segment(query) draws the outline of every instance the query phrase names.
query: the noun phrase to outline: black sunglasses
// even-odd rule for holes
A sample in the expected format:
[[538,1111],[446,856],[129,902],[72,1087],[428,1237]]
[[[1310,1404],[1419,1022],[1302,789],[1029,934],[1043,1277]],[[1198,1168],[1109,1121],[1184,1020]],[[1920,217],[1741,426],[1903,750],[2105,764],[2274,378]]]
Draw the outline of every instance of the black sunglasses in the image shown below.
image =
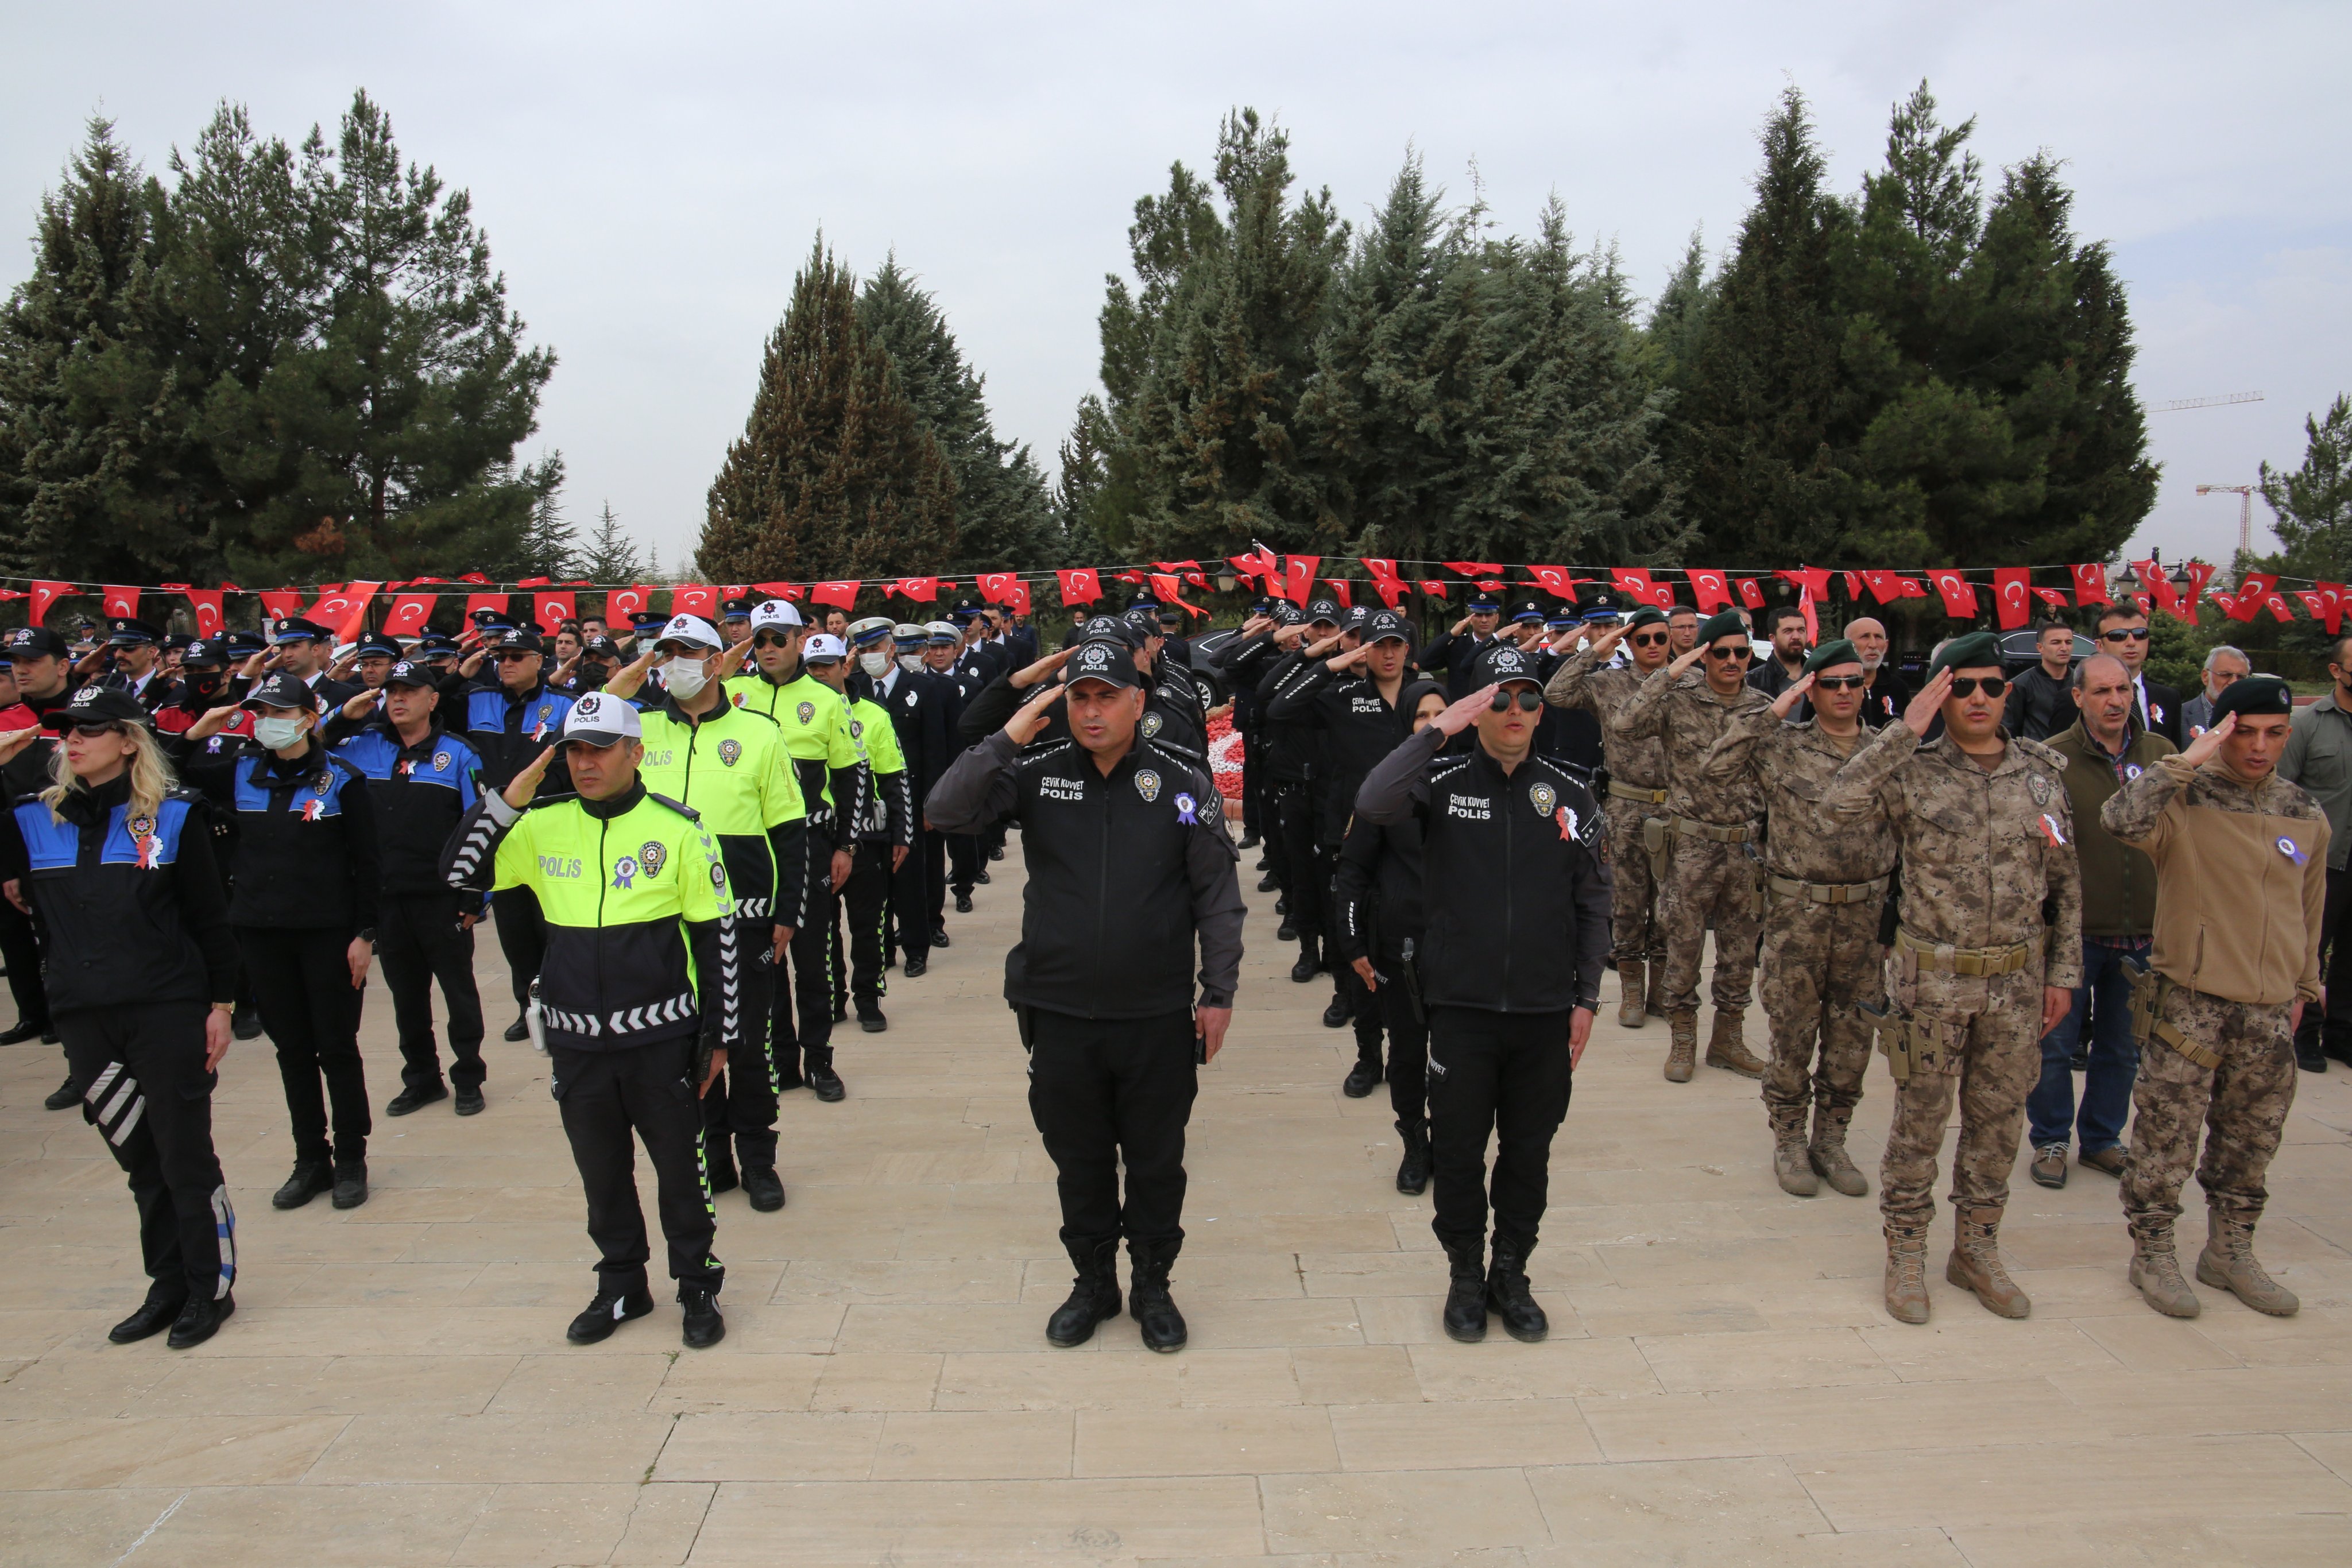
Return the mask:
[[1966,698],[1980,689],[1989,698],[2003,695],[2008,684],[2002,677],[1956,677],[1952,684],[1952,695]]
[[1814,680],[1815,686],[1825,690],[1839,691],[1861,688],[1868,685],[1868,676],[1856,674],[1843,676],[1816,676]]
[[1523,690],[1515,694],[1505,690],[1497,690],[1490,701],[1490,708],[1497,713],[1509,711],[1515,695],[1519,707],[1525,712],[1536,712],[1541,707],[1543,701],[1541,694],[1531,690]]
[[502,651],[494,655],[499,663],[516,663],[538,655],[527,651]]
[[78,721],[71,726],[72,733],[82,737],[90,738],[105,736],[124,734],[124,729],[121,724],[110,721]]
[[2149,628],[2142,627],[2135,629],[2114,629],[2101,633],[2102,639],[2108,642],[2146,641],[2150,637]]
[[1752,657],[1752,649],[1742,644],[1727,647],[1709,647],[1706,651],[1706,656],[1715,659],[1746,661]]
[[1652,634],[1634,634],[1628,640],[1635,646],[1650,646],[1662,645],[1669,642],[1669,633],[1660,632]]
[[755,634],[751,640],[755,647],[764,648],[771,647],[784,647],[789,645],[789,638],[785,635],[764,631]]

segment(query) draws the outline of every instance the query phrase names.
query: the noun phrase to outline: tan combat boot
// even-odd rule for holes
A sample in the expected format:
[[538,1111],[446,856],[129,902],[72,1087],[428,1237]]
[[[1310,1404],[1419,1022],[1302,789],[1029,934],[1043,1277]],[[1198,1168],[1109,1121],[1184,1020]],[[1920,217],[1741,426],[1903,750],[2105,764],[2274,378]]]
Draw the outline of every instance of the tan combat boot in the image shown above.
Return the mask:
[[1751,1079],[1761,1079],[1766,1064],[1748,1051],[1745,1046],[1742,1025],[1744,1015],[1742,1011],[1717,1008],[1714,1016],[1712,1031],[1706,1056],[1706,1065],[1726,1070]]
[[1664,958],[1662,953],[1650,960],[1646,1006],[1645,1010],[1648,1016],[1664,1019],[1669,1017],[1665,998],[1664,972],[1665,967]]
[[1947,1281],[1972,1291],[1988,1310],[2005,1318],[2022,1319],[2030,1315],[2031,1301],[2007,1274],[1998,1254],[1998,1233],[2004,1208],[1995,1206],[1982,1206],[1958,1211],[1956,1246],[1948,1262]]
[[1645,998],[1645,965],[1642,960],[1620,961],[1618,967],[1621,982],[1621,1007],[1617,1021],[1623,1028],[1641,1028],[1646,1021]]
[[1773,1169],[1780,1189],[1793,1196],[1812,1197],[1819,1191],[1819,1180],[1812,1167],[1805,1140],[1804,1113],[1801,1107],[1776,1108],[1769,1113],[1774,1142]]
[[2220,1210],[2209,1208],[2209,1239],[2195,1266],[2198,1281],[2232,1292],[2250,1308],[2274,1316],[2294,1315],[2299,1309],[2299,1298],[2270,1278],[2252,1252],[2252,1226],[2225,1217]]
[[1668,1018],[1670,1031],[1670,1048],[1664,1069],[1664,1076],[1667,1081],[1679,1083],[1689,1082],[1693,1075],[1696,1051],[1696,1014],[1670,1014]]
[[1852,1161],[1846,1147],[1846,1135],[1853,1108],[1816,1107],[1813,1114],[1811,1138],[1807,1155],[1812,1171],[1840,1194],[1858,1197],[1867,1194],[1869,1187],[1866,1178]]
[[2128,1281],[2157,1312],[2170,1317],[2187,1319],[2199,1317],[2202,1305],[2181,1274],[2171,1230],[2168,1224],[2160,1236],[2134,1234],[2134,1252],[2127,1273]]
[[1929,1300],[1924,1276],[1927,1228],[1925,1223],[1899,1224],[1890,1221],[1884,1226],[1888,1247],[1885,1288],[1885,1309],[1897,1322],[1921,1325],[1929,1320]]

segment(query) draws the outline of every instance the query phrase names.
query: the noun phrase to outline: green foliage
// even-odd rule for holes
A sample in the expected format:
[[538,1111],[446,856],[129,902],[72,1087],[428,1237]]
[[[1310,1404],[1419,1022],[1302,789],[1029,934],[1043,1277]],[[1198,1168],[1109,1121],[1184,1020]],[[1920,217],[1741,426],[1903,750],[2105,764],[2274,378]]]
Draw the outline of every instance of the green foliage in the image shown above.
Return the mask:
[[2273,528],[2283,546],[2275,569],[2300,577],[2342,582],[2352,577],[2352,400],[2339,393],[2323,417],[2306,416],[2306,451],[2301,465],[2294,471],[2275,470],[2265,461],[2260,468],[2261,494],[2273,514]]
[[626,585],[651,580],[652,558],[641,556],[634,539],[623,530],[608,500],[604,505],[596,526],[578,549],[572,574],[595,584]]

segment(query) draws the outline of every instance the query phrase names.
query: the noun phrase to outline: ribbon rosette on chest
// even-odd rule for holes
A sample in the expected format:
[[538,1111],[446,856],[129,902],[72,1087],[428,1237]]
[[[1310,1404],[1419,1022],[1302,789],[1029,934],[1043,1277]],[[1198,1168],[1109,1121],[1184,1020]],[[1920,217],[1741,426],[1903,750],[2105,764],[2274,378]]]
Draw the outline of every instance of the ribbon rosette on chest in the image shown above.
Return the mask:
[[613,886],[616,890],[631,890],[640,869],[638,861],[632,856],[623,855],[614,862]]

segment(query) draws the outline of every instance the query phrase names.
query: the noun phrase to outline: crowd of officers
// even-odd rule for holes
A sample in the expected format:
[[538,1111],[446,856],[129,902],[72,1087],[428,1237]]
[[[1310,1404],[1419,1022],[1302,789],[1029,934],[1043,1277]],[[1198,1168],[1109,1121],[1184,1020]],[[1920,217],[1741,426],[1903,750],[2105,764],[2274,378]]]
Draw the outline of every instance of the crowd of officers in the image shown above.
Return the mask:
[[[786,600],[541,634],[486,613],[460,637],[333,643],[308,621],[172,646],[133,620],[88,654],[39,627],[11,633],[0,721],[11,806],[0,846],[18,1037],[61,1033],[69,1071],[51,1107],[81,1104],[131,1176],[152,1290],[114,1336],[198,1343],[234,1309],[235,1228],[208,1134],[209,1075],[235,1035],[271,1034],[297,1145],[277,1207],[365,1201],[369,1105],[356,1039],[364,979],[378,958],[394,994],[404,1080],[387,1113],[485,1103],[472,928],[493,918],[520,1012],[506,1036],[542,1047],[603,1260],[575,1343],[651,1312],[649,1239],[629,1169],[645,1145],[690,1347],[721,1337],[713,1195],[740,1186],[756,1210],[783,1207],[774,1119],[784,1089],[841,1100],[833,1025],[882,1031],[886,969],[919,977],[1017,822],[1029,878],[1006,977],[1077,1280],[1046,1335],[1075,1345],[1126,1303],[1151,1349],[1186,1343],[1169,1279],[1182,1241],[1183,1141],[1200,1068],[1223,1043],[1241,959],[1240,851],[1257,847],[1301,985],[1329,978],[1326,1026],[1355,1030],[1350,1098],[1389,1086],[1404,1194],[1428,1191],[1452,1279],[1444,1327],[1456,1340],[1549,1332],[1526,1273],[1547,1204],[1549,1153],[1611,967],[1624,1027],[1664,1018],[1669,1082],[1696,1074],[1701,957],[1714,936],[1706,1066],[1761,1080],[1775,1179],[1790,1195],[1869,1190],[1846,1138],[1874,1041],[1897,1100],[1879,1176],[1890,1314],[1922,1322],[1937,1155],[1957,1106],[1948,1280],[2004,1317],[2029,1312],[1997,1246],[2029,1097],[2038,1160],[2078,1130],[2068,1066],[2078,1037],[2115,1029],[2104,982],[2126,994],[2137,1119],[2126,1156],[2113,1073],[2085,1084],[2082,1163],[2121,1176],[2137,1284],[2160,1312],[2194,1313],[2171,1238],[2202,1129],[2210,1233],[2195,1274],[2269,1312],[2296,1308],[2251,1249],[2294,1080],[2293,1036],[2339,910],[2329,813],[2281,773],[2292,704],[2269,676],[2207,684],[2196,735],[2176,751],[2179,694],[2145,682],[2146,622],[2112,609],[2096,622],[2102,654],[2067,664],[2068,729],[2046,741],[2016,730],[2063,710],[2007,674],[1990,632],[1944,643],[1915,695],[1874,620],[1812,647],[1807,618],[1621,604],[1504,607],[1487,595],[1427,646],[1395,611],[1263,600],[1236,632],[1187,641],[1176,605],[1075,619],[1055,652],[1003,612],[961,604],[944,622],[809,622]],[[1244,738],[1244,839],[1232,841],[1207,753],[1211,721],[1227,711]],[[129,1006],[88,981],[157,944],[182,948],[158,992]],[[2149,929],[2138,937],[2085,919],[2085,882],[2119,878]],[[1745,1043],[1761,956],[1769,1058]],[[454,1058],[445,1081],[429,1001],[439,985]]]

